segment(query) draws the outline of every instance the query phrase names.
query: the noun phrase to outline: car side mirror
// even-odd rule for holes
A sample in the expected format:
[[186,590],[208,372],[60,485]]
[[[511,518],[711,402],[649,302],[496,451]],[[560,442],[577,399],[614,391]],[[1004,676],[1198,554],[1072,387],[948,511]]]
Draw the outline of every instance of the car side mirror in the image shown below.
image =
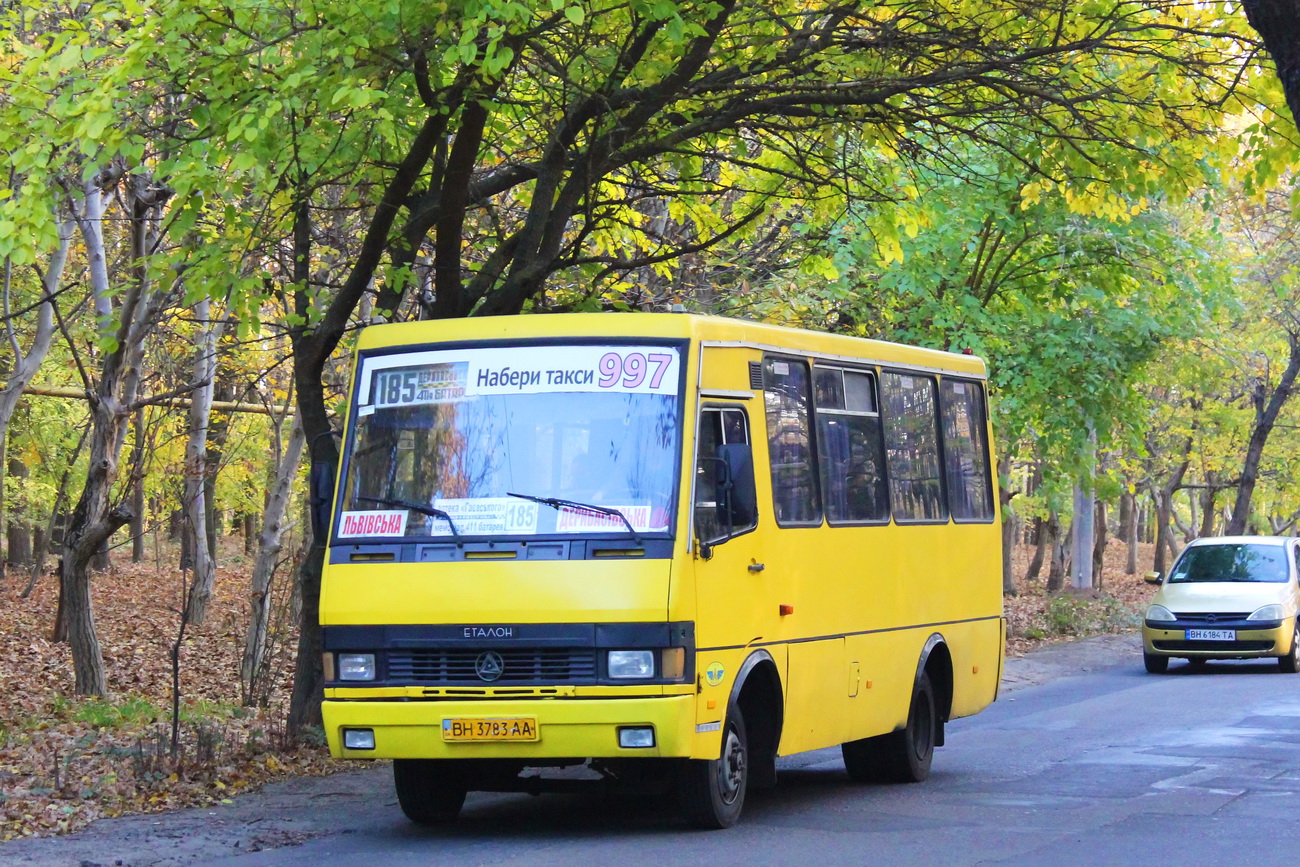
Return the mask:
[[312,462],[309,478],[309,503],[313,534],[314,538],[318,544],[323,544],[328,535],[336,481],[336,467],[331,462]]
[[1147,584],[1158,585],[1162,583],[1162,577],[1160,572],[1156,571],[1148,571],[1143,574],[1143,579]]

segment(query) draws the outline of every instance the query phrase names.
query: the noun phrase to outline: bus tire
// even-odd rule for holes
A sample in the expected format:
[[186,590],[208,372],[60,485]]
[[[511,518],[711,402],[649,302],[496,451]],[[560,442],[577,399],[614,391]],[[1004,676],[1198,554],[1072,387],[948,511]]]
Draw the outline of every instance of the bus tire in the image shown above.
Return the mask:
[[680,769],[678,779],[678,796],[684,817],[691,826],[703,829],[722,829],[732,827],[738,820],[742,810],[748,784],[749,770],[748,744],[743,716],[733,704],[728,710],[723,728],[720,758],[709,760],[686,760]]
[[410,821],[423,826],[442,826],[454,822],[462,808],[467,792],[467,787],[464,773],[447,760],[395,759],[393,763],[394,783],[400,807]]
[[920,782],[928,777],[938,736],[938,719],[933,689],[927,674],[923,672],[914,690],[905,727],[887,734],[863,739],[842,744],[841,749],[847,773],[852,780],[859,782]]

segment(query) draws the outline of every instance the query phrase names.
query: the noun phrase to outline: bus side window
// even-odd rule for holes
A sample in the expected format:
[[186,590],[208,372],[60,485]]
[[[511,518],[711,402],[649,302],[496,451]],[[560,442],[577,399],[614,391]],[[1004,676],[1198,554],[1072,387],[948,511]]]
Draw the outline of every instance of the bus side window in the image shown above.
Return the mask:
[[707,407],[701,411],[697,441],[697,453],[694,514],[697,539],[706,544],[724,540],[755,527],[757,515],[753,505],[753,477],[747,416],[742,409]]
[[940,454],[935,380],[931,376],[885,372],[881,376],[887,466],[894,520],[901,522],[931,522],[946,521],[948,516],[944,495]]
[[821,524],[822,514],[810,419],[810,377],[807,362],[769,357],[764,359],[764,390],[775,517],[779,526]]
[[818,461],[827,519],[833,524],[888,521],[889,513],[882,430],[875,394],[874,376],[870,373],[817,366],[814,370]]
[[943,427],[945,473],[952,517],[958,521],[990,521],[994,515],[982,388],[976,383],[944,379],[940,391]]

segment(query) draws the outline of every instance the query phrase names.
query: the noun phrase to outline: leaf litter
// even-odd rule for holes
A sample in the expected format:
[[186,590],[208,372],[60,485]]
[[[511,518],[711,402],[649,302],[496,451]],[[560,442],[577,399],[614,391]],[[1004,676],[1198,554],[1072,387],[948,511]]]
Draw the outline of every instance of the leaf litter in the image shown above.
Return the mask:
[[[250,561],[241,554],[222,557],[205,624],[188,626],[181,652],[181,717],[179,750],[171,750],[172,671],[169,654],[179,627],[184,577],[179,570],[132,562],[116,553],[110,570],[95,575],[91,589],[110,693],[106,699],[72,697],[73,672],[69,645],[50,640],[59,596],[56,576],[44,575],[29,598],[19,598],[26,579],[15,569],[0,584],[0,827],[0,840],[70,833],[100,818],[218,804],[275,779],[352,769],[350,764],[331,760],[322,742],[288,744],[284,728],[296,641],[293,629],[279,636],[266,707],[243,707],[240,703],[240,663],[249,617]],[[1107,550],[1100,592],[1047,594],[1044,576],[1036,581],[1017,580],[1018,596],[1005,598],[1009,656],[1017,656],[1054,641],[1135,630],[1152,591],[1138,576],[1124,575],[1125,548],[1113,540]],[[1023,577],[1032,548],[1018,545],[1013,555],[1014,573]],[[1140,559],[1150,562],[1149,545]]]
[[283,629],[274,645],[266,707],[241,707],[240,665],[248,622],[251,560],[240,553],[222,557],[207,618],[202,626],[188,625],[180,654],[181,710],[177,750],[172,750],[172,671],[170,652],[179,629],[184,576],[179,570],[132,562],[115,551],[111,569],[93,576],[92,596],[110,695],[103,699],[72,696],[73,672],[69,645],[51,641],[58,600],[57,576],[45,574],[27,600],[19,596],[27,582],[24,570],[11,568],[0,589],[0,841],[73,832],[95,819],[227,802],[236,794],[286,776],[329,773],[351,765],[330,760],[322,741],[290,745],[284,731],[297,631]]

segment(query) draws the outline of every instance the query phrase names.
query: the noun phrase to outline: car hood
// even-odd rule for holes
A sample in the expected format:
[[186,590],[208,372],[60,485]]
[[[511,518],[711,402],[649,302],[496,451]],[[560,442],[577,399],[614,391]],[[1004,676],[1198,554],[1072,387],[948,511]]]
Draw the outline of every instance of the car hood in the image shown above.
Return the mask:
[[1196,582],[1192,583],[1165,583],[1152,601],[1162,605],[1176,613],[1237,613],[1248,614],[1262,606],[1273,603],[1281,603],[1290,607],[1289,583],[1243,582]]

